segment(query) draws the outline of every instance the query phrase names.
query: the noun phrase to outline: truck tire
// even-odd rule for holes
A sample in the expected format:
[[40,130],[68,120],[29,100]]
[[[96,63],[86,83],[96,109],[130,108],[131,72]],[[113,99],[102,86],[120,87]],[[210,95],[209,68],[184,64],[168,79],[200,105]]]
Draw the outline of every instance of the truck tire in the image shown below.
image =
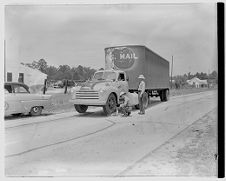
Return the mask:
[[41,115],[42,111],[42,107],[40,106],[36,106],[32,107],[30,111],[30,115],[34,116],[38,116]]
[[77,112],[81,113],[85,113],[87,111],[88,107],[87,105],[77,105],[75,104],[74,106]]
[[145,92],[144,91],[143,100],[143,106],[145,110],[148,106],[149,102],[149,97],[147,93]]
[[168,89],[164,91],[164,101],[168,101],[169,99],[169,90]]
[[112,93],[111,93],[108,98],[105,106],[103,106],[103,110],[106,115],[109,115],[116,111],[117,102],[116,99],[115,95]]
[[160,92],[159,90],[159,94],[161,102],[165,101],[164,100],[164,90],[161,90]]
[[168,101],[169,99],[169,90],[167,89],[163,90],[160,92],[160,98],[162,102]]

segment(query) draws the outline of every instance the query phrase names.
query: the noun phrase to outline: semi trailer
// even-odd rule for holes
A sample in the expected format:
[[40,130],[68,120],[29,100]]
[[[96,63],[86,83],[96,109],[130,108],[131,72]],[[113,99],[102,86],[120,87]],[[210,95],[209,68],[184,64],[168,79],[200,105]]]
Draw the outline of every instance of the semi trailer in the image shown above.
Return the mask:
[[96,72],[91,80],[84,83],[83,85],[75,87],[73,92],[71,101],[74,105],[76,110],[80,113],[85,113],[89,106],[102,106],[104,111],[107,115],[113,113],[119,103],[119,95],[122,91],[127,92],[131,101],[132,105],[138,107],[138,86],[139,82],[138,77],[140,74],[144,75],[145,79],[144,107],[146,108],[149,102],[149,98],[155,96],[159,96],[161,101],[167,101],[169,98],[169,62],[151,50],[144,46],[140,45],[128,45],[124,46],[118,46],[105,48],[105,69]]

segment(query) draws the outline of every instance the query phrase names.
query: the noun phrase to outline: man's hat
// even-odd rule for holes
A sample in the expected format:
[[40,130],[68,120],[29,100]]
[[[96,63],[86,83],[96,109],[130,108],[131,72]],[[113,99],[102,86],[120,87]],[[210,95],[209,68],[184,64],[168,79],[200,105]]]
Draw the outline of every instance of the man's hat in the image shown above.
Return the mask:
[[120,95],[121,96],[127,93],[125,92],[121,92]]
[[138,78],[142,79],[146,79],[145,78],[141,73],[141,76],[140,74]]

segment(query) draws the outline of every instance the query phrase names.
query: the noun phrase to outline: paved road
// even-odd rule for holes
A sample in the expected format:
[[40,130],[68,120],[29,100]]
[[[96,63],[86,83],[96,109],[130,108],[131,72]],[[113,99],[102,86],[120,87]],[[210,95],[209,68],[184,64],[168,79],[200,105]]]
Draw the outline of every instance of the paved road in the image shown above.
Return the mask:
[[44,116],[32,118],[33,117],[27,117],[20,119],[7,119],[5,122],[5,136],[6,142],[5,149],[6,157],[5,161],[6,175],[11,176],[103,176],[122,176],[130,174],[135,175],[131,171],[132,168],[153,151],[173,137],[177,135],[194,122],[212,110],[217,107],[217,93],[214,91],[204,92],[182,96],[174,97],[169,101],[163,103],[157,100],[152,100],[152,106],[147,109],[145,115],[138,115],[136,110],[133,111],[131,117],[122,117],[118,116],[104,117],[102,109],[98,108],[90,110],[84,115],[80,115],[75,112]]

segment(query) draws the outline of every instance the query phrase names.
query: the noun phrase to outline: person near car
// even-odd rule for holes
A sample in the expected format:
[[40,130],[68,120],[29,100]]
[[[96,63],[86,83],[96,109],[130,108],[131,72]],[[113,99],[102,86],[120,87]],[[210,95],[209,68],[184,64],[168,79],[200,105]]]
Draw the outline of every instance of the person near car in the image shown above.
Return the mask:
[[141,76],[140,74],[138,78],[139,80],[138,94],[139,106],[140,111],[141,112],[137,113],[142,115],[145,114],[145,110],[143,104],[144,100],[145,86],[145,78],[141,73]]
[[119,109],[118,111],[122,113],[122,116],[129,116],[131,113],[132,108],[130,102],[130,100],[126,92],[121,92],[120,95],[120,99],[122,100],[122,104],[120,104]]

